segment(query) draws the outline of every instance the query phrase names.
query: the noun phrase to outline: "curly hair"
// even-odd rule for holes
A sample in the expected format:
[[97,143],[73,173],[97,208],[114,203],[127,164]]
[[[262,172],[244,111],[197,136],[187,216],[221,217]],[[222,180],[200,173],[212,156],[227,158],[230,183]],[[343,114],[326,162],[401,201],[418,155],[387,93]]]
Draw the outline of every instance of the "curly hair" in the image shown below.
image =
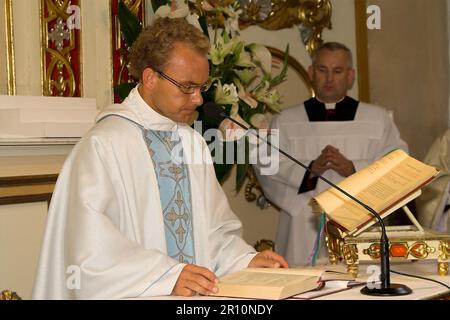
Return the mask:
[[198,29],[194,26],[190,24],[183,18],[166,18],[168,17],[155,20],[152,25],[145,28],[134,43],[131,49],[130,60],[130,72],[133,77],[137,79],[141,79],[142,73],[146,67],[151,67],[156,70],[163,71],[169,59],[175,45],[180,43],[188,45],[201,54],[207,56],[210,46],[209,39]]

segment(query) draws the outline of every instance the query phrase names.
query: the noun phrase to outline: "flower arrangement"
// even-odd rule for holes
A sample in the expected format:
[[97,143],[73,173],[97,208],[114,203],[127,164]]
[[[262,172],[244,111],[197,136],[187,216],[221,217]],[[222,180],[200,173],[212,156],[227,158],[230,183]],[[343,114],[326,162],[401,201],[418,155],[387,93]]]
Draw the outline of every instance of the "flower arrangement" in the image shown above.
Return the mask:
[[[230,117],[254,129],[265,129],[270,124],[272,112],[281,112],[280,95],[274,87],[285,79],[287,66],[288,46],[286,49],[284,62],[281,72],[276,76],[272,77],[272,57],[270,51],[263,45],[253,43],[247,44],[239,38],[239,16],[242,12],[237,0],[181,0],[152,0],[152,5],[156,17],[184,18],[190,23],[196,26],[208,36],[211,42],[211,47],[209,56],[210,66],[210,80],[212,84],[209,90],[203,94],[205,102],[212,101],[222,106]],[[205,131],[211,128],[219,128],[224,131],[232,127],[231,121],[226,120],[220,123],[207,118],[200,106],[198,110],[198,120],[202,121],[202,130]],[[245,163],[239,163],[237,171],[236,184],[238,188],[243,184],[249,164],[247,154]],[[233,164],[215,164],[216,174],[220,182],[231,168]],[[121,20],[121,24],[126,26],[131,24]],[[227,142],[223,143],[236,143],[235,141]]]

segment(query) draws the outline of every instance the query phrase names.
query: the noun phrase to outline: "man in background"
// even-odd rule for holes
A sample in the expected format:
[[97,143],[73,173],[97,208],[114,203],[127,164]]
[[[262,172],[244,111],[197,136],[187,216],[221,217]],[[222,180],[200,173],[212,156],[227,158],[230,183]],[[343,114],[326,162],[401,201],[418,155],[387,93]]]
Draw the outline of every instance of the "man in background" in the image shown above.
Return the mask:
[[[394,123],[392,113],[380,107],[357,101],[346,95],[353,84],[355,77],[352,60],[352,53],[345,45],[331,41],[320,46],[312,57],[312,64],[308,70],[316,95],[302,104],[285,110],[275,116],[271,128],[276,135],[278,129],[280,147],[309,167],[313,171],[336,183],[368,165],[378,158],[397,148],[401,148],[407,151],[407,145],[400,137],[399,132]],[[323,235],[318,234],[318,217],[313,214],[309,203],[310,199],[329,187],[324,181],[280,154],[280,169],[276,175],[263,175],[259,167],[255,170],[267,198],[281,209],[276,244],[277,251],[285,256],[290,265],[303,265],[312,264],[316,257],[326,257],[326,249]]]
[[[248,267],[288,267],[286,261],[272,250],[258,253],[241,238],[241,223],[232,211],[215,175],[208,148],[203,138],[188,125],[196,108],[203,103],[201,92],[208,90],[209,66],[207,55],[210,47],[208,39],[199,30],[182,19],[160,18],[143,31],[133,46],[130,60],[132,75],[141,81],[122,104],[108,107],[99,115],[96,126],[76,145],[66,161],[58,179],[51,203],[33,295],[34,299],[111,299],[165,295],[191,296],[197,294],[209,295],[217,292],[218,277]],[[202,155],[192,154],[192,150],[200,150]]]

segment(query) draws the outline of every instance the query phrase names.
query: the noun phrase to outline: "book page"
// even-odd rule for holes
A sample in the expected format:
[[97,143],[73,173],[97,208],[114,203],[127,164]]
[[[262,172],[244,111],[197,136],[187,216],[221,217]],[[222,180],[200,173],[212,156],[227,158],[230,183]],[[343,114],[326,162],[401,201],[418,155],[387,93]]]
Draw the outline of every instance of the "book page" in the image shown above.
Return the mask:
[[[431,180],[439,172],[433,167],[425,164],[413,158],[408,156],[387,171],[383,170],[384,174],[371,182],[366,182],[360,192],[354,194],[355,197],[373,209],[380,214],[394,204],[414,191],[418,189]],[[347,230],[351,231],[372,219],[375,219],[372,214],[354,201],[343,195],[335,189],[330,189],[316,197],[317,202],[323,207],[330,219],[336,222]],[[377,161],[378,165],[383,165],[383,162]],[[348,184],[348,179],[343,180]]]
[[326,270],[323,266],[321,267],[308,267],[300,266],[302,267],[286,268],[247,268],[242,271],[247,272],[265,273],[276,274],[281,274],[302,275],[313,276],[320,277],[327,269]]
[[262,272],[246,272],[244,271],[231,274],[221,279],[219,286],[220,290],[220,283],[225,283],[229,285],[233,284],[241,286],[246,286],[285,287],[285,286],[303,282],[305,280],[309,279],[314,276],[303,275],[289,274],[278,273]]
[[[405,159],[409,157],[403,150],[398,149],[393,151],[366,167],[343,180],[336,185],[352,195],[359,194],[368,184],[372,184],[381,177],[391,170]],[[316,205],[319,204],[325,212],[332,212],[344,202],[346,202],[349,198],[334,188],[331,187],[312,199]]]
[[354,276],[347,272],[347,268],[345,266],[333,265],[328,266],[302,266],[290,268],[247,268],[241,271],[247,273],[270,274],[271,276],[275,275],[280,276],[287,275],[302,276],[315,277],[321,280],[350,280],[354,279]]
[[[268,272],[263,268],[259,268],[261,272],[245,269],[235,273],[226,276],[220,279],[217,285],[218,289],[217,293],[212,295],[247,298],[270,299],[283,299],[290,296],[317,288],[320,283],[317,276],[302,275],[289,273],[284,273]],[[277,269],[280,270],[288,270],[286,269]]]

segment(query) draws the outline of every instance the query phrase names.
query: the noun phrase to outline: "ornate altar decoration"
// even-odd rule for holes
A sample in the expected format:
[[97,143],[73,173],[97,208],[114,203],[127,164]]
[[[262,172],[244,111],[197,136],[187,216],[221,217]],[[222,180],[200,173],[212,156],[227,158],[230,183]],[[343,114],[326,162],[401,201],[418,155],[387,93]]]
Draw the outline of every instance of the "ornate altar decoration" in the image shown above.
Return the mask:
[[[386,226],[386,229],[390,244],[389,252],[391,261],[437,260],[437,270],[438,274],[444,276],[448,274],[448,270],[450,253],[450,235],[439,233],[423,228],[419,223],[406,205],[407,203],[412,201],[421,194],[420,190],[388,211],[383,217],[395,212],[398,214],[402,209],[413,225]],[[376,261],[379,263],[381,250],[380,243],[381,230],[380,227],[371,227],[372,223],[352,233],[345,233],[328,221],[326,227],[326,242],[330,263],[333,264],[343,261],[347,264],[348,271],[357,276],[360,261]]]
[[11,290],[5,290],[0,293],[0,301],[7,301],[18,300],[22,300],[20,296],[15,292],[14,292]]
[[239,0],[243,11],[240,17],[240,25],[242,29],[254,24],[269,30],[276,30],[295,26],[299,28],[302,40],[310,56],[322,42],[322,32],[324,28],[331,29],[331,21],[332,7],[329,0]]
[[43,77],[43,96],[78,97],[82,97],[82,80],[81,57],[81,49],[80,0],[40,0],[40,4],[41,30],[42,34],[41,41]]

